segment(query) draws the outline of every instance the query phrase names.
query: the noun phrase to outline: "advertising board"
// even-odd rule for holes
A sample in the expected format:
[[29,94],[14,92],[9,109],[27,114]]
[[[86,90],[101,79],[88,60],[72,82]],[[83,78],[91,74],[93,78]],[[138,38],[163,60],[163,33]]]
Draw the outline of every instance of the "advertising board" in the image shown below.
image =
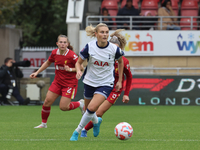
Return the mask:
[[[191,105],[200,105],[200,77],[196,76],[138,76],[134,75],[132,79],[131,90],[129,95],[130,99],[128,106],[129,105],[180,105],[184,105],[182,106]],[[117,101],[116,104],[120,105],[123,104],[121,100],[123,95],[122,93],[120,97]]]
[[[125,54],[125,56],[200,56],[200,32],[192,31],[175,31],[171,32],[167,31],[136,31],[138,30],[131,31],[127,30],[122,32],[122,35],[124,35],[126,39],[127,43],[124,50]],[[89,41],[94,40],[95,40],[95,38],[91,38],[87,36],[85,31],[80,31],[80,50],[82,50]],[[110,31],[110,33],[108,34],[110,34],[114,31]]]

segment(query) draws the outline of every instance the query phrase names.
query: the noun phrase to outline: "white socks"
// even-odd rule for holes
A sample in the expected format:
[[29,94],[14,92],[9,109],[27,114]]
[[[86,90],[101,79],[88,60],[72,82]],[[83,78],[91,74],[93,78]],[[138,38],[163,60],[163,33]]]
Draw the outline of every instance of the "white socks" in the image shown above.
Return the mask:
[[80,133],[82,129],[86,126],[89,121],[92,120],[93,121],[94,119],[95,123],[98,123],[98,119],[96,115],[96,113],[92,113],[92,114],[87,111],[89,110],[86,110],[86,111],[82,117],[80,122],[78,126],[75,130],[79,133]]
[[98,118],[96,114],[96,112],[95,112],[92,119],[91,119],[93,123],[93,124],[97,124],[98,122]]

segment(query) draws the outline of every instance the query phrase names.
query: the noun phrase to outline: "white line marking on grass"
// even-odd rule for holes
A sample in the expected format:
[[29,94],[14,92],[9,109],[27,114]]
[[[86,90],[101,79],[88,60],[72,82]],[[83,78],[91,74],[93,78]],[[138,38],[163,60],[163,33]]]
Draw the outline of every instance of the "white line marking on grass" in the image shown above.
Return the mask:
[[149,142],[154,141],[159,141],[163,142],[161,141],[168,142],[180,142],[184,141],[189,142],[193,142],[198,141],[199,143],[200,140],[194,139],[172,139],[168,140],[162,139],[138,139],[135,141],[151,141]]
[[[200,142],[200,140],[196,139],[172,139],[168,140],[164,139],[131,139],[131,141],[137,141],[142,142],[140,141],[145,142],[145,141],[149,142]],[[9,141],[20,142],[24,141],[26,142],[31,141],[35,142],[40,141],[69,141],[69,139],[0,139],[0,143],[2,141]],[[90,141],[116,141],[116,139],[87,139]],[[86,139],[88,138],[83,138]]]

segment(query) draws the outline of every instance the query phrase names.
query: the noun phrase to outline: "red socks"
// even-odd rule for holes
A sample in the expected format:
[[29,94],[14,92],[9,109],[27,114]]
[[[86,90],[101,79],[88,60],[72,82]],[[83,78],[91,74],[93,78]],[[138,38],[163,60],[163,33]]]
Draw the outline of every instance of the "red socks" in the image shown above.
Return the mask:
[[85,131],[86,129],[87,131],[91,129],[92,127],[93,129],[93,124],[91,120],[85,127]]
[[69,106],[70,107],[69,110],[73,110],[80,106],[80,102],[71,102]]
[[[50,113],[51,107],[45,107],[43,104],[41,114],[43,124],[44,123],[46,123]],[[80,106],[80,102],[71,102],[69,106],[70,107],[70,111],[71,110],[75,109]]]
[[46,123],[50,113],[51,107],[45,107],[43,104],[41,114],[43,124],[44,123]]

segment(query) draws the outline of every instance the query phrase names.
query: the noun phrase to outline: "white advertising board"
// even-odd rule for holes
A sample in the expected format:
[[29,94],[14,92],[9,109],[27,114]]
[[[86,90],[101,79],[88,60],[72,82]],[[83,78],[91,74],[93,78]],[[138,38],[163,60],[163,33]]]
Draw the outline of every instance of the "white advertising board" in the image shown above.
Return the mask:
[[[29,60],[31,64],[30,67],[40,67],[46,60],[46,52],[36,52],[38,51],[34,52],[29,52],[27,51],[26,53],[26,51],[22,53],[22,59],[25,60]],[[25,77],[29,77],[29,76],[34,70],[27,69],[29,70],[23,69],[24,78]]]
[[[133,31],[123,31],[122,34],[126,37],[127,43],[124,50],[125,54],[125,56],[200,56],[200,31],[140,31],[135,30]],[[87,36],[85,31],[80,31],[80,50],[82,50],[89,41],[93,40],[93,39]],[[115,31],[110,31],[110,35],[113,32]]]

